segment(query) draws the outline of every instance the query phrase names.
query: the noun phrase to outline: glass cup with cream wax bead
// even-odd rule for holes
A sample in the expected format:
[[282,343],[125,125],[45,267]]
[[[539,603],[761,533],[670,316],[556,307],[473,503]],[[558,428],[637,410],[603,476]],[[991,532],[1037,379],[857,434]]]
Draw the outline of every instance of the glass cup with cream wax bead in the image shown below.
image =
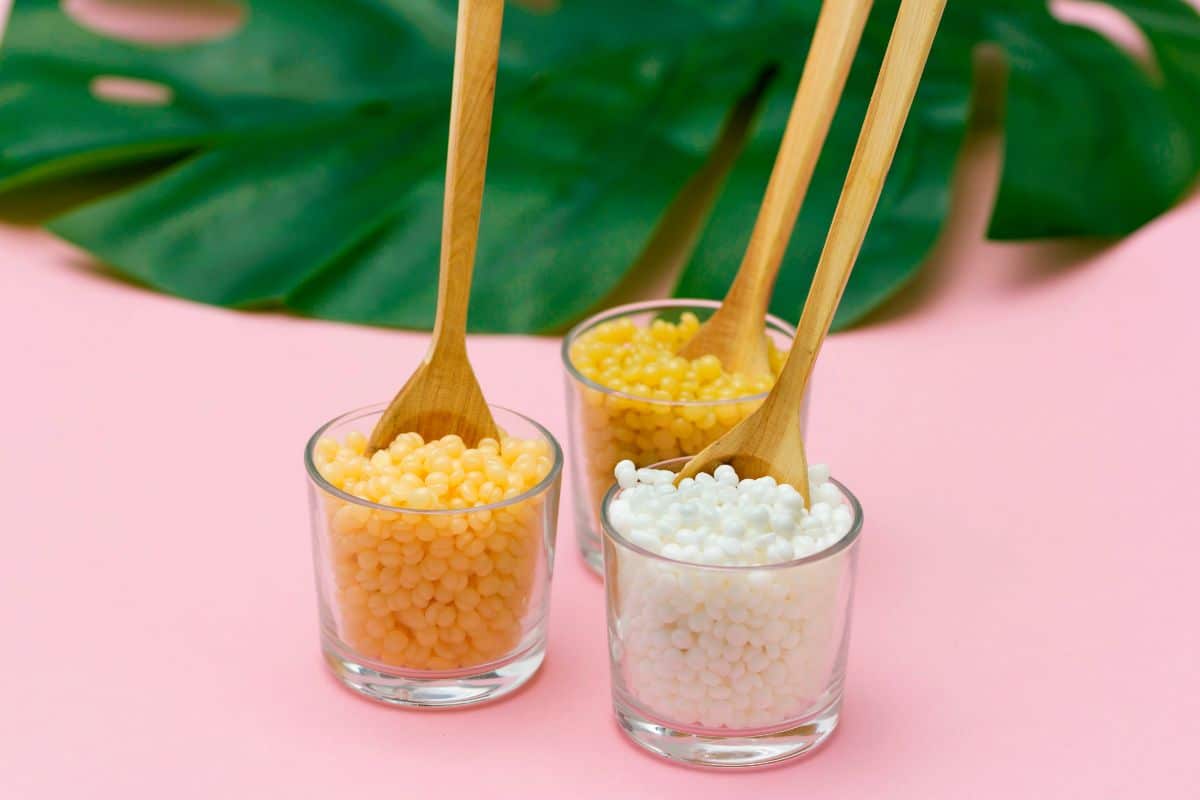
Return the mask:
[[[842,698],[858,540],[862,522],[861,506],[847,488],[816,467],[809,470],[814,499],[809,512],[795,491],[790,499],[796,515],[786,526],[795,533],[790,543],[774,536],[764,547],[763,563],[753,563],[758,556],[745,549],[737,559],[689,551],[674,543],[664,545],[638,525],[675,525],[669,511],[635,524],[631,505],[613,506],[628,489],[612,486],[603,504],[605,582],[614,710],[621,727],[638,746],[675,761],[704,766],[759,766],[798,757],[818,747],[837,727]],[[724,516],[709,521],[725,530],[743,531],[741,519],[730,524]],[[682,458],[654,466],[674,473],[688,461]],[[723,535],[720,544],[738,552]],[[741,534],[747,547],[756,539]],[[782,540],[786,553],[774,550]],[[683,556],[709,562],[682,561]]]
[[[769,344],[772,375],[752,377],[725,374],[715,356],[690,361],[674,355],[721,303],[690,298],[636,303],[612,308],[581,322],[566,335],[561,350],[566,373],[569,437],[577,542],[586,563],[597,573],[602,573],[600,505],[613,480],[613,469],[619,461],[630,459],[639,467],[698,452],[751,413],[761,403],[783,364],[795,330],[782,319],[768,315],[765,331]],[[808,395],[800,412],[803,424],[807,414]]]
[[452,707],[492,700],[514,691],[533,676],[543,662],[562,464],[562,451],[550,432],[533,420],[501,407],[490,407],[503,441],[485,440],[470,448],[456,436],[426,443],[415,434],[402,434],[386,449],[365,457],[366,439],[387,406],[382,404],[347,413],[325,424],[312,436],[305,450],[322,650],[332,671],[348,687],[370,698],[401,706]]

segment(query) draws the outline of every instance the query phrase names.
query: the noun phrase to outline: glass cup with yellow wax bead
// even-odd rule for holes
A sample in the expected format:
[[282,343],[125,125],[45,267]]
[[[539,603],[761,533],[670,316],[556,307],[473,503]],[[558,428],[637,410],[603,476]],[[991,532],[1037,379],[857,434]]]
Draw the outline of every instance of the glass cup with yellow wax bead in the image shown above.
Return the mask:
[[[795,330],[782,319],[768,315],[766,325],[772,374],[752,376],[726,372],[714,355],[691,360],[678,356],[679,351],[721,303],[693,298],[643,302],[615,307],[581,322],[563,340],[562,357],[566,373],[572,484],[578,545],[588,566],[602,575],[600,510],[604,496],[613,483],[613,468],[627,458],[639,467],[695,454],[758,408],[781,369]],[[808,404],[808,397],[799,412],[804,422]]]
[[338,416],[318,429],[305,448],[322,650],[332,671],[346,686],[375,700],[400,706],[451,707],[489,701],[514,691],[534,675],[543,661],[563,457],[551,433],[533,420],[501,407],[490,407],[503,437],[470,445],[454,435],[426,443],[417,433],[400,434],[390,447],[367,457],[366,439],[387,406],[380,404]]

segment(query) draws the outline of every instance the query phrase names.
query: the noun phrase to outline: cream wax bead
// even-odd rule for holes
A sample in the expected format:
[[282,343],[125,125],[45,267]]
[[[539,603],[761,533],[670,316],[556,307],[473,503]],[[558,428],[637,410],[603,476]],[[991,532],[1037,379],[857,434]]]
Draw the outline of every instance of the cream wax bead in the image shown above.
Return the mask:
[[[722,741],[738,737],[766,735],[805,749],[824,739],[836,724],[844,667],[847,628],[860,510],[848,492],[830,479],[828,470],[820,464],[810,467],[811,508],[806,508],[800,491],[769,478],[741,479],[728,464],[673,485],[674,469],[637,468],[626,460],[614,469],[617,482],[604,507],[614,701],[622,724],[634,739],[653,750],[684,745],[663,739],[662,728]],[[686,458],[669,465],[678,469]]]
[[[366,423],[347,430],[323,430],[311,441],[308,453],[314,484],[317,571],[327,655],[385,673],[466,673],[499,664],[534,647],[540,664],[561,455],[547,432],[517,414],[492,407],[501,428],[524,425],[528,435],[485,439],[470,447],[455,435],[427,442],[415,433],[400,434],[388,447],[367,456]],[[362,423],[377,419],[382,407],[357,413]]]
[[766,331],[771,374],[749,375],[727,372],[714,355],[689,360],[678,355],[716,305],[697,301],[669,301],[618,308],[583,323],[569,334],[563,348],[567,370],[580,545],[588,562],[599,569],[599,504],[612,482],[613,467],[625,459],[640,467],[668,459],[697,453],[756,409],[783,365],[792,330],[782,321],[770,317]]

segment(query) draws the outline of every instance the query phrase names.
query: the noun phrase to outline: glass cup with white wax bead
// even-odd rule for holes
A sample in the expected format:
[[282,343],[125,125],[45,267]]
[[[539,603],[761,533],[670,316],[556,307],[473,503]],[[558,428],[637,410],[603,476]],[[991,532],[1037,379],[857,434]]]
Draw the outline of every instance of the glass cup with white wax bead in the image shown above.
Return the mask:
[[862,513],[858,500],[821,465],[809,467],[811,505],[806,508],[800,491],[769,478],[741,480],[728,464],[673,486],[673,476],[689,459],[680,457],[641,470],[623,461],[601,508],[614,711],[621,727],[636,744],[663,757],[692,765],[727,767],[758,766],[784,761],[812,751],[828,738],[838,724],[846,665],[850,614]]

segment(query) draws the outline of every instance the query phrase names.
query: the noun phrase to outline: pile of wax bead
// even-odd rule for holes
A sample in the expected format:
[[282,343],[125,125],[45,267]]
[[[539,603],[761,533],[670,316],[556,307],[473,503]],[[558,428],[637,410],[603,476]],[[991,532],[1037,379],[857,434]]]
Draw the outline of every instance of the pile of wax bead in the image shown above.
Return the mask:
[[601,386],[633,397],[625,397],[584,387],[577,411],[584,468],[596,509],[611,483],[612,470],[619,461],[626,459],[642,466],[698,452],[747,416],[759,405],[742,399],[769,391],[787,356],[767,340],[771,375],[746,375],[724,371],[718,358],[708,355],[692,360],[677,355],[701,325],[694,313],[685,312],[677,324],[659,319],[644,329],[625,317],[595,325],[572,342],[569,352],[571,363],[582,376]]
[[849,598],[851,560],[838,556],[792,565],[783,563],[822,552],[847,535],[853,523],[850,508],[822,465],[810,467],[811,510],[805,508],[799,492],[770,478],[740,480],[727,464],[674,487],[670,471],[640,469],[624,462],[615,469],[622,490],[610,501],[609,524],[626,540],[667,560],[616,547],[616,596],[620,598],[614,619],[624,691],[650,714],[674,723],[714,728],[753,729],[785,724],[822,706],[841,653],[843,609]]
[[721,465],[711,474],[702,473],[673,485],[674,473],[666,470],[636,469],[631,461],[621,461],[614,470],[621,493],[610,503],[609,516],[612,526],[634,544],[676,560],[715,565],[760,565],[802,558],[825,549],[843,537],[850,530],[852,515],[837,488],[830,481],[827,467],[813,464],[809,470],[812,509],[806,509],[802,495],[792,486],[778,483],[772,477],[739,480],[733,466]]
[[[415,433],[400,434],[389,447],[367,457],[365,436],[351,432],[343,443],[327,438],[316,443],[313,462],[328,483],[349,494],[390,508],[382,509],[349,502],[327,492],[324,497],[341,638],[363,656],[391,665],[423,670],[449,670],[491,662],[511,652],[519,643],[541,550],[545,515],[541,494],[496,508],[477,508],[515,498],[536,486],[552,468],[549,444],[539,440],[483,439],[476,448],[467,448],[457,435],[426,443]],[[448,513],[412,513],[418,510]]]

